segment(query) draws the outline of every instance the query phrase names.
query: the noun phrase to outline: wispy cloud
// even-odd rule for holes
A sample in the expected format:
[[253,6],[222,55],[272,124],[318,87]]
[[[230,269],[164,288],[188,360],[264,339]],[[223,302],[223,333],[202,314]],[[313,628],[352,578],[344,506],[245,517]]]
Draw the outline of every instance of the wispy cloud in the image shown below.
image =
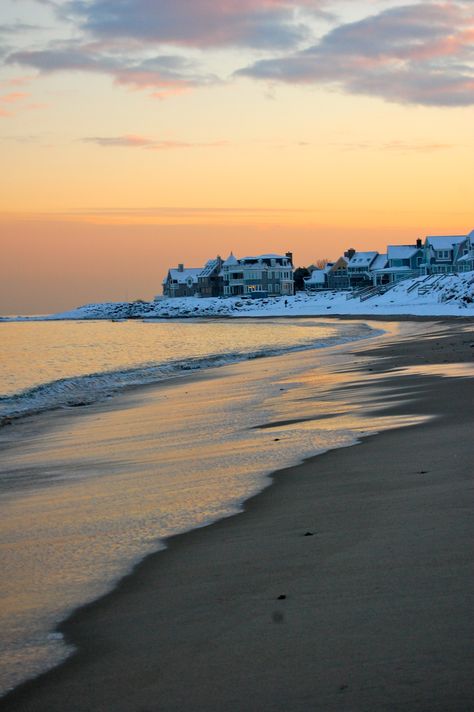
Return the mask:
[[145,149],[153,151],[163,151],[177,149],[184,149],[210,147],[222,147],[229,144],[225,141],[203,142],[191,142],[171,140],[157,140],[138,135],[130,134],[126,135],[113,137],[86,137],[81,139],[82,142],[96,144],[103,147],[116,147]]
[[348,93],[378,96],[394,102],[444,106],[460,106],[474,104],[474,3],[462,0],[450,2],[425,2],[389,9],[356,22],[339,25],[323,36],[319,42],[306,49],[283,57],[261,60],[241,70],[236,74],[272,82],[333,85]]
[[169,92],[173,92],[218,81],[215,77],[198,72],[194,64],[184,57],[169,55],[159,55],[143,59],[119,52],[102,51],[94,44],[89,43],[78,45],[72,42],[58,44],[43,50],[28,50],[11,53],[7,59],[7,64],[16,64],[34,68],[45,74],[66,71],[78,71],[108,74],[118,83],[134,88],[159,90],[160,97]]

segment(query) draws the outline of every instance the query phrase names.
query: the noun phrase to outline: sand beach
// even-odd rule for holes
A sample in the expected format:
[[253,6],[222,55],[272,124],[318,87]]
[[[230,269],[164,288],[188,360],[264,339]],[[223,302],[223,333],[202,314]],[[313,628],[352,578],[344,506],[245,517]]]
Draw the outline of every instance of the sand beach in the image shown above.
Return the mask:
[[[364,437],[354,446],[335,449],[274,473],[272,485],[245,503],[245,512],[168,540],[168,548],[146,557],[111,593],[76,611],[59,629],[77,652],[61,665],[1,698],[1,712],[309,712],[352,711],[464,712],[474,707],[473,641],[472,495],[474,411],[474,332],[472,320],[448,319],[413,322],[381,339],[337,347],[336,369],[345,377],[331,386],[347,402],[356,401],[368,420],[404,416],[416,423]],[[222,375],[213,376],[216,389],[229,372],[236,378],[273,360],[222,368]],[[141,408],[139,396],[123,396],[107,406],[116,418],[127,397],[133,398],[137,418]],[[287,408],[278,427],[302,417],[303,408]],[[190,393],[204,379],[201,375],[187,382]],[[147,390],[146,408],[151,408],[152,389]],[[87,439],[87,423],[80,431]]]

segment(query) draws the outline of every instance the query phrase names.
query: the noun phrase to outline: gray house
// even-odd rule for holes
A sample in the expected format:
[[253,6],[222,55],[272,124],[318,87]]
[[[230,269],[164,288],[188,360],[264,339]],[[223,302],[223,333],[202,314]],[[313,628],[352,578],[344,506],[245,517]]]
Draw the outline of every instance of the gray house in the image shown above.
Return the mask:
[[288,252],[284,255],[272,254],[266,254],[258,256],[251,256],[238,259],[231,253],[228,258],[223,264],[221,272],[224,296],[250,296],[255,297],[278,296],[288,296],[294,294],[294,287],[292,257],[292,253]]
[[371,285],[373,280],[373,275],[371,271],[373,265],[379,253],[376,251],[370,251],[366,252],[355,252],[349,261],[347,266],[347,270],[350,286],[358,288]]
[[423,271],[427,274],[436,274],[454,272],[459,259],[464,253],[464,249],[468,249],[466,245],[467,236],[452,235],[448,236],[430,236],[426,237],[424,249],[424,261],[422,267]]
[[170,298],[196,296],[198,292],[198,275],[202,272],[202,268],[184,268],[184,264],[179,264],[176,269],[171,268],[163,281],[163,295]]
[[459,246],[458,255],[455,265],[455,270],[459,272],[472,271],[474,270],[474,230],[468,234],[464,243]]

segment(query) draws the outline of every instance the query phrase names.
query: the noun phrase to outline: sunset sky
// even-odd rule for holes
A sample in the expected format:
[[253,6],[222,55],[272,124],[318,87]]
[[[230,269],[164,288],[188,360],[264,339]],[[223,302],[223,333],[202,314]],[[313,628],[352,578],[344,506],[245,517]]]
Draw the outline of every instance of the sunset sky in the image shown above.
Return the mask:
[[384,251],[387,242],[404,243],[429,234],[464,234],[474,229],[474,1],[320,0],[1,0],[0,53],[0,142],[1,148],[0,221],[0,313],[45,313],[93,301],[149,298],[159,293],[167,267],[182,262],[193,267],[216,255],[293,251],[298,266],[323,257],[336,258],[346,247]]

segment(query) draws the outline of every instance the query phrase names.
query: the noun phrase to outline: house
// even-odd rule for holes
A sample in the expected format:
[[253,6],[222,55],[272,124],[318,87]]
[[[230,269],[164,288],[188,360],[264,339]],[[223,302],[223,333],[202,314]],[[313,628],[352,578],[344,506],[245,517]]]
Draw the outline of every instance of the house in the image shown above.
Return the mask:
[[370,251],[366,252],[354,252],[347,265],[347,270],[349,281],[351,287],[360,287],[369,286],[372,284],[373,276],[371,272],[371,268],[379,253],[376,251]]
[[222,295],[222,282],[221,273],[223,261],[219,255],[214,259],[208,261],[198,276],[198,294],[202,297],[216,297]]
[[388,262],[388,257],[386,253],[381,254],[379,253],[372,262],[369,269],[369,274],[371,278],[373,286],[375,286],[378,284],[386,284],[389,280],[389,275],[387,274]]
[[176,269],[171,268],[163,281],[163,295],[170,298],[196,296],[198,292],[198,275],[202,272],[202,268],[184,268],[184,264],[179,264]]
[[288,252],[284,255],[272,254],[266,254],[258,256],[251,256],[238,259],[231,253],[222,265],[221,273],[224,296],[238,296],[242,295],[255,297],[278,296],[288,296],[294,294],[294,289],[292,253]]
[[421,266],[425,274],[434,274],[454,272],[459,259],[464,253],[464,249],[468,250],[467,243],[467,236],[451,235],[449,236],[427,236],[425,241],[424,252],[424,261]]
[[314,268],[309,277],[304,278],[304,286],[306,292],[311,292],[318,291],[327,287],[327,273],[325,269]]
[[341,256],[333,263],[328,263],[327,278],[327,288],[338,290],[348,289],[350,285],[348,273],[348,265],[349,259],[346,252],[345,256]]
[[386,265],[381,268],[375,265],[372,268],[377,271],[377,275],[376,283],[395,282],[419,274],[424,260],[424,251],[421,240],[417,240],[415,245],[387,245]]
[[466,241],[459,246],[458,255],[455,265],[455,270],[459,272],[472,271],[474,270],[474,230],[466,236]]

